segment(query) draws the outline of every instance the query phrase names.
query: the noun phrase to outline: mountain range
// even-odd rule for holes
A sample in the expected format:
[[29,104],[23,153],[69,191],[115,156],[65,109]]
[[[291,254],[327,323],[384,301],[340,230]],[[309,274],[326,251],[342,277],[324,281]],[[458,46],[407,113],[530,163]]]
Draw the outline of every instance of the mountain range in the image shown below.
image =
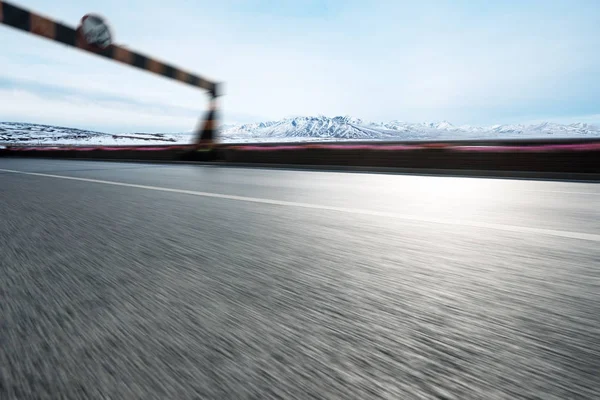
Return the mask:
[[584,123],[577,123],[568,125],[547,122],[531,125],[496,125],[479,127],[466,125],[456,126],[446,121],[439,122],[411,123],[399,121],[379,122],[366,122],[358,118],[337,116],[333,118],[320,116],[316,117],[303,117],[287,118],[282,120],[238,125],[224,125],[222,131],[223,137],[233,141],[244,141],[249,139],[281,141],[290,140],[404,140],[453,139],[477,139],[559,137],[600,137],[600,127]]
[[[538,124],[525,125],[521,124],[482,126],[454,125],[446,121],[439,122],[411,123],[399,121],[379,122],[367,122],[360,119],[346,116],[328,117],[327,116],[285,118],[281,120],[256,123],[221,125],[220,130],[220,140],[231,143],[258,142],[321,141],[376,140],[441,140],[519,138],[548,138],[600,137],[600,127],[585,123],[563,124],[546,122]],[[192,133],[132,133],[114,134],[64,127],[16,122],[0,122],[0,144],[80,144],[87,145],[164,144],[189,143],[192,139]]]

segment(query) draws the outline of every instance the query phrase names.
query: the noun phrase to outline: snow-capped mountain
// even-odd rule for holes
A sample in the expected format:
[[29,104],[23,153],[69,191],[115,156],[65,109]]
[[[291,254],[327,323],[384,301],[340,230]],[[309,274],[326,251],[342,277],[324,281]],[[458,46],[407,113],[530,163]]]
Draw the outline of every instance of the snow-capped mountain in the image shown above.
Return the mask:
[[224,126],[221,132],[223,137],[235,141],[249,138],[267,140],[338,140],[354,140],[358,139],[367,140],[380,140],[392,136],[383,131],[367,127],[362,120],[350,117],[339,117],[330,118],[322,117],[303,117],[287,118],[279,121],[275,121],[236,125]]
[[[600,127],[584,123],[576,123],[567,125],[547,122],[533,125],[497,125],[481,127],[463,125],[456,126],[447,121],[437,122],[411,123],[399,121],[379,122],[366,122],[360,119],[346,116],[331,117],[317,116],[287,118],[277,121],[244,124],[224,125],[220,127],[220,140],[231,143],[258,142],[325,141],[416,140],[490,139],[539,138],[567,138],[600,137]],[[137,144],[181,144],[190,143],[193,137],[191,133],[174,133],[154,134],[142,133],[110,134],[56,126],[22,123],[0,122],[0,144],[16,143],[37,145],[42,144],[118,145]]]
[[348,140],[428,140],[522,138],[538,138],[551,137],[562,138],[585,137],[600,137],[600,127],[583,123],[565,125],[548,122],[534,125],[497,125],[485,127],[461,126],[456,126],[447,121],[437,122],[411,123],[399,121],[379,122],[366,122],[360,119],[340,116],[332,118],[319,116],[317,117],[305,117],[287,118],[283,120],[248,124],[224,126],[221,131],[221,135],[226,141],[241,142],[249,141]]

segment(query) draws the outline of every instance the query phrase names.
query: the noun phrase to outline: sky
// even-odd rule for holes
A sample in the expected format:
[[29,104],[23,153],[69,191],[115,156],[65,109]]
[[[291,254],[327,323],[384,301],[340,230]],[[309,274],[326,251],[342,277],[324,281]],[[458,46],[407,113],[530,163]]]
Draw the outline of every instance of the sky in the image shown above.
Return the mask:
[[[256,122],[304,115],[348,115],[370,121],[400,120],[410,122],[448,121],[454,124],[487,125],[504,123],[573,122],[600,123],[600,2],[596,0],[422,0],[418,1],[384,0],[216,0],[129,0],[125,2],[114,0],[24,0],[14,3],[74,27],[85,13],[103,14],[111,26],[116,43],[163,60],[225,85],[220,103],[224,123]],[[0,25],[0,121],[43,123],[112,132],[183,132],[193,130],[207,105],[208,96],[200,90]]]

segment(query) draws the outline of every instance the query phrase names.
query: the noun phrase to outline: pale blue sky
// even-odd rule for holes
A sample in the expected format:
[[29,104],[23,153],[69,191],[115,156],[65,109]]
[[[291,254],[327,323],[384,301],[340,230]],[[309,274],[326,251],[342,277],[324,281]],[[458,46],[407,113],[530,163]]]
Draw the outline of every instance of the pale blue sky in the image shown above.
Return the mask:
[[[103,14],[112,25],[117,42],[225,83],[226,94],[222,99],[225,122],[248,122],[297,115],[350,115],[368,120],[401,120],[414,122],[447,120],[455,124],[529,123],[543,121],[600,123],[600,0],[495,1],[473,0],[369,1],[343,0],[222,0],[121,1],[111,0],[23,0],[18,4],[74,26],[88,11]],[[110,131],[185,131],[192,130],[206,103],[206,95],[192,88],[7,28],[0,25],[0,120],[39,122]]]

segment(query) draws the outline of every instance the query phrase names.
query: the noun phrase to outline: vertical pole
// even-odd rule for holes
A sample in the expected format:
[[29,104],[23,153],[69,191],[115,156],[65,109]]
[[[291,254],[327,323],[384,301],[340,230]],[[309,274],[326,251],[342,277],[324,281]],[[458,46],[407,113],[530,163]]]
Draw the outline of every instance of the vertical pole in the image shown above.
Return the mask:
[[196,132],[195,146],[197,150],[210,149],[212,148],[217,140],[218,122],[218,110],[217,97],[213,95],[210,99],[209,104],[209,109],[200,128]]

